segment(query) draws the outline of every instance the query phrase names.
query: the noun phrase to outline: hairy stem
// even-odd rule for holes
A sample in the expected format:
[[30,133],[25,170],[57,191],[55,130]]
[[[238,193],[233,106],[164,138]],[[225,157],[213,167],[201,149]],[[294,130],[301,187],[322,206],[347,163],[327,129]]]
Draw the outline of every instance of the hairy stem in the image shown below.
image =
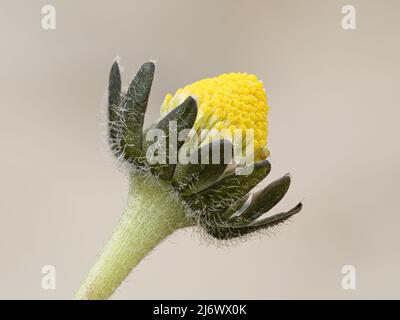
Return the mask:
[[153,178],[138,174],[133,174],[131,180],[131,186],[128,199],[128,203],[118,226],[100,256],[76,294],[74,299],[107,299],[128,275],[133,268],[159,243],[176,230],[191,225],[184,215],[184,210],[181,204],[173,198],[172,192],[169,188]]

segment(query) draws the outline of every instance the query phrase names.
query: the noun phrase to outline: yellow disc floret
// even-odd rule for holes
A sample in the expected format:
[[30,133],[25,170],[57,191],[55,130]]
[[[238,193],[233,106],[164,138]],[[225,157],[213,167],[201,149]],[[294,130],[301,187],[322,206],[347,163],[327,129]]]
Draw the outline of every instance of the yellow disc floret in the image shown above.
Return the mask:
[[268,112],[267,97],[262,82],[254,75],[243,73],[231,73],[219,75],[217,77],[204,79],[177,90],[173,97],[170,93],[166,96],[161,109],[161,115],[164,115],[180,105],[189,95],[196,99],[198,107],[198,114],[193,128],[198,132],[203,129],[208,129],[211,135],[217,131],[228,130],[232,131],[240,129],[244,132],[249,129],[253,129],[254,135],[254,156],[256,161],[268,157],[269,153],[266,147],[267,143],[268,125],[267,116]]

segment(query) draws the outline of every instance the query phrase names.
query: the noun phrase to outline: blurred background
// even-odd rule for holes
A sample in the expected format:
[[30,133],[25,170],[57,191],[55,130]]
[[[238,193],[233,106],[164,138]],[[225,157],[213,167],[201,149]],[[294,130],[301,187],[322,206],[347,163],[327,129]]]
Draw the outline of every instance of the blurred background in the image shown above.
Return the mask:
[[[263,236],[228,247],[220,247],[208,242],[191,229],[178,232],[166,240],[139,265],[114,295],[118,299],[157,298],[161,299],[230,298],[244,299],[315,298],[353,299],[358,298],[400,298],[400,278],[399,145],[400,5],[399,1],[282,0],[262,1],[226,0],[112,1],[2,0],[0,4],[0,86],[2,103],[0,109],[0,255],[0,299],[68,299],[72,297],[117,223],[126,200],[127,178],[117,167],[105,144],[104,105],[109,69],[114,58],[119,55],[126,86],[142,62],[151,59],[157,60],[156,76],[148,110],[148,122],[155,121],[165,94],[194,81],[226,72],[247,72],[257,74],[265,83],[270,106],[269,145],[272,169],[268,182],[290,171],[293,177],[291,189],[275,211],[289,209],[299,201],[304,201],[304,210],[289,223]],[[43,5],[53,5],[56,10],[56,30],[44,30],[41,26]],[[353,5],[356,10],[356,30],[344,30],[341,26],[343,5]],[[56,290],[44,290],[41,286],[43,265],[53,265],[56,270]],[[356,272],[356,290],[343,290],[343,265],[353,265]]]

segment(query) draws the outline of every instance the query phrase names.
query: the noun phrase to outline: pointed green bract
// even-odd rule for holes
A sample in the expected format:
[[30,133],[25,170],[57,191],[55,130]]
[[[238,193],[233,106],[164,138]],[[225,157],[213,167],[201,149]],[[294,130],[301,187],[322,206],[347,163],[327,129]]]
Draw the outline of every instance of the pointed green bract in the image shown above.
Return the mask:
[[255,193],[252,197],[252,199],[249,205],[246,209],[240,216],[243,220],[247,220],[251,221],[256,219],[266,212],[273,208],[284,196],[287,192],[289,188],[291,180],[290,175],[286,175],[281,178],[273,182],[260,191]]
[[109,78],[108,93],[108,123],[109,137],[109,141],[111,148],[114,152],[117,151],[119,143],[118,139],[119,131],[121,127],[119,112],[121,96],[121,79],[119,67],[117,62],[115,61],[112,66],[110,72]]
[[142,161],[143,123],[154,76],[155,66],[153,62],[146,62],[141,67],[132,81],[125,96],[122,117],[122,129],[123,133],[122,146],[123,152],[125,159],[135,162],[136,161]]
[[[176,164],[178,159],[178,152],[183,144],[190,129],[192,128],[197,116],[197,107],[196,102],[192,97],[188,97],[184,102],[169,113],[156,124],[152,129],[158,129],[163,131],[163,139],[165,139],[165,154],[161,155],[166,158],[166,163],[164,164],[157,163],[149,166],[152,172],[165,180],[171,180],[174,173]],[[146,155],[146,151],[151,143],[147,141],[143,144],[145,145],[144,155]]]
[[[187,203],[194,211],[207,211],[209,215],[216,215],[221,214],[237,201],[243,199],[251,189],[252,189],[268,175],[271,169],[271,166],[268,160],[265,160],[255,164],[251,173],[247,175],[240,175],[233,173],[223,178],[208,188],[198,193],[186,198]],[[243,171],[248,172],[247,168]]]
[[254,228],[260,228],[268,226],[269,227],[274,226],[286,220],[295,214],[299,212],[302,208],[302,203],[300,203],[290,210],[289,211],[273,215],[273,216],[265,218],[249,226],[249,227]]
[[234,202],[228,207],[226,211],[220,214],[219,215],[220,221],[226,221],[236,213],[241,210],[248,200],[250,195],[248,193],[247,195],[238,200]]
[[299,203],[297,206],[286,212],[280,213],[264,219],[252,224],[245,226],[238,226],[234,224],[230,225],[229,223],[221,224],[217,224],[211,225],[206,229],[209,233],[218,239],[225,240],[243,236],[252,233],[265,229],[267,229],[278,225],[282,223],[298,212],[302,209],[302,203]]
[[187,196],[205,189],[218,180],[232,160],[233,150],[233,146],[229,141],[220,139],[222,140],[217,140],[201,147],[190,155],[190,162],[187,164],[178,164],[172,181],[173,187],[185,196]]

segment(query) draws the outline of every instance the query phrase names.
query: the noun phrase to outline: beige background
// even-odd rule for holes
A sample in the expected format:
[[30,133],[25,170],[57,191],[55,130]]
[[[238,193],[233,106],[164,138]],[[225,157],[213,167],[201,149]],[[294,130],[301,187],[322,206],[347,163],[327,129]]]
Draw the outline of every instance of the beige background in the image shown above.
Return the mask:
[[[154,120],[165,93],[196,80],[224,72],[243,71],[255,73],[264,80],[271,104],[269,146],[271,150],[273,169],[270,180],[290,171],[294,178],[290,192],[277,209],[288,209],[301,199],[305,205],[302,213],[271,234],[228,248],[218,248],[203,241],[192,231],[179,232],[167,240],[140,264],[114,296],[121,299],[132,298],[400,298],[400,277],[399,138],[400,1],[322,1],[318,0],[232,1],[21,1],[1,0],[0,5],[0,86],[1,90],[0,125],[0,298],[20,298],[59,299],[70,298],[115,226],[125,201],[127,180],[107,152],[101,115],[110,64],[118,54],[125,69],[123,76],[126,85],[141,63],[149,59],[157,59],[157,72],[148,112]],[[357,8],[357,31],[344,31],[341,27],[341,6],[352,3]],[[54,4],[57,11],[57,30],[45,32],[41,27],[41,9],[43,4]],[[354,265],[357,271],[357,290],[346,291],[341,288],[341,267],[347,264]],[[41,288],[41,267],[47,264],[55,265],[57,272],[57,289],[46,291]]]

